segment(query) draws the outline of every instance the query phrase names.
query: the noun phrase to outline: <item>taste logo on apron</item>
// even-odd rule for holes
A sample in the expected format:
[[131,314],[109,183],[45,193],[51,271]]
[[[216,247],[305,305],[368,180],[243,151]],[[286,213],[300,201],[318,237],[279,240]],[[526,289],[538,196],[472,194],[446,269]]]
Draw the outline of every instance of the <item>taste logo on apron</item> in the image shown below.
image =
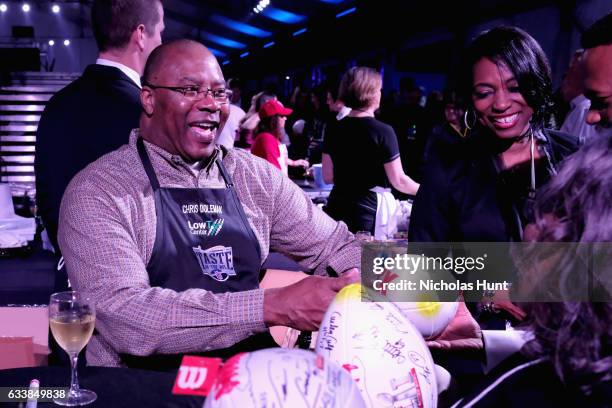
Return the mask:
[[197,258],[203,274],[209,276],[217,281],[222,282],[227,280],[231,276],[235,276],[236,274],[233,264],[233,258],[232,247],[216,246],[206,249],[202,249],[200,246],[192,248]]

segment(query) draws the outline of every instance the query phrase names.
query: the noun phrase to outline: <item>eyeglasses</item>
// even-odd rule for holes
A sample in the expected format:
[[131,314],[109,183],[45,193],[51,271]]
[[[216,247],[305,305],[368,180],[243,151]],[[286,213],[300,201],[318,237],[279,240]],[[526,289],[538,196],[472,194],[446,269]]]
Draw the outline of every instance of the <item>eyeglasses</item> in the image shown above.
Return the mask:
[[205,88],[197,86],[172,87],[168,86],[160,86],[146,83],[143,85],[153,89],[165,89],[180,93],[185,97],[192,100],[199,100],[204,98],[210,94],[217,103],[227,103],[231,96],[231,92],[223,88],[215,89]]

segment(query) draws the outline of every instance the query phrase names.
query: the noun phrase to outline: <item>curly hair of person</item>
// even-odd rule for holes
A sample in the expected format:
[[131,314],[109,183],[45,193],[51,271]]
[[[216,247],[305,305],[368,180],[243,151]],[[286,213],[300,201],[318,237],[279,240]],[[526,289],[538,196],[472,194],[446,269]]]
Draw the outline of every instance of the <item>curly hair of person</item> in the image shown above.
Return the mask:
[[[572,251],[564,251],[538,282],[539,289],[557,293],[563,301],[551,302],[535,302],[523,304],[528,316],[528,321],[535,338],[526,344],[523,350],[527,355],[550,358],[560,379],[566,384],[577,387],[587,396],[596,396],[602,385],[612,381],[612,303],[601,301],[577,301],[577,294],[588,289],[589,281],[584,261]],[[537,242],[563,242],[575,247],[590,248],[591,256],[594,247],[600,259],[612,260],[612,169],[612,137],[603,137],[592,141],[564,162],[558,174],[538,192],[535,208],[536,242],[534,252],[538,253]],[[594,278],[596,287],[606,292],[605,299],[611,300],[610,287],[612,264],[607,262]],[[532,260],[538,256],[531,253]],[[528,275],[529,270],[520,272]]]

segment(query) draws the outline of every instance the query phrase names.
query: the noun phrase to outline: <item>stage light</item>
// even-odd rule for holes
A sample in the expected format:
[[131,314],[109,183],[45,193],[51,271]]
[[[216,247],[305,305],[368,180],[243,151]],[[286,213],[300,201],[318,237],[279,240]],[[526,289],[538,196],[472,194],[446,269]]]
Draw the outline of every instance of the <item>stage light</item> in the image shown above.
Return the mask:
[[22,11],[28,13],[30,10],[30,5],[28,3],[24,3],[22,6]]
[[212,52],[215,57],[220,58],[225,57],[227,54],[224,52],[215,48],[208,46],[207,48]]
[[224,47],[238,49],[242,49],[246,48],[246,44],[228,38],[204,31],[202,30],[201,35],[205,40],[211,41]]
[[66,39],[66,41],[65,39],[63,43],[65,46],[69,46],[70,44],[70,40]]
[[336,13],[336,18],[340,18],[347,15],[352,13],[356,11],[357,9],[355,6],[344,11],[337,14]]
[[262,14],[266,17],[281,23],[286,24],[297,24],[306,21],[306,16],[293,13],[289,11],[269,6],[265,10]]
[[48,42],[49,46],[54,46],[55,44],[54,40],[49,40]]
[[253,8],[253,12],[257,14],[261,12],[270,4],[270,0],[260,0],[257,5]]
[[0,3],[0,12],[4,13],[5,12],[9,9],[8,8],[6,4],[2,3],[1,5]]
[[248,56],[249,54],[248,50],[247,52],[245,52],[241,54],[240,53],[240,58],[244,58]]
[[290,80],[290,76],[286,76],[285,78],[286,80]]
[[215,14],[211,16],[210,20],[216,23],[224,26],[231,29],[247,35],[262,38],[269,37],[272,33],[268,31],[264,30],[252,25],[239,21],[231,19],[221,15]]
[[60,12],[60,6],[56,4],[54,4],[51,9],[52,9],[52,12],[57,14],[58,13]]

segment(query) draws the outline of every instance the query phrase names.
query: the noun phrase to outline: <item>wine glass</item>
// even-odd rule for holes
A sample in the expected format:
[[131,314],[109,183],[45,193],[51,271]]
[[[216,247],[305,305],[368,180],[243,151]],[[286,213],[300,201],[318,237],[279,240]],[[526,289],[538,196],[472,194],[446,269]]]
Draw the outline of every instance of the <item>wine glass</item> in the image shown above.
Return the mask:
[[77,370],[78,355],[88,342],[92,335],[95,324],[95,312],[93,303],[80,292],[72,291],[51,294],[49,306],[49,318],[51,331],[56,341],[70,356],[71,364],[71,382],[69,391],[65,397],[54,399],[55,404],[66,406],[79,406],[89,404],[96,400],[97,395],[92,391],[79,388]]

